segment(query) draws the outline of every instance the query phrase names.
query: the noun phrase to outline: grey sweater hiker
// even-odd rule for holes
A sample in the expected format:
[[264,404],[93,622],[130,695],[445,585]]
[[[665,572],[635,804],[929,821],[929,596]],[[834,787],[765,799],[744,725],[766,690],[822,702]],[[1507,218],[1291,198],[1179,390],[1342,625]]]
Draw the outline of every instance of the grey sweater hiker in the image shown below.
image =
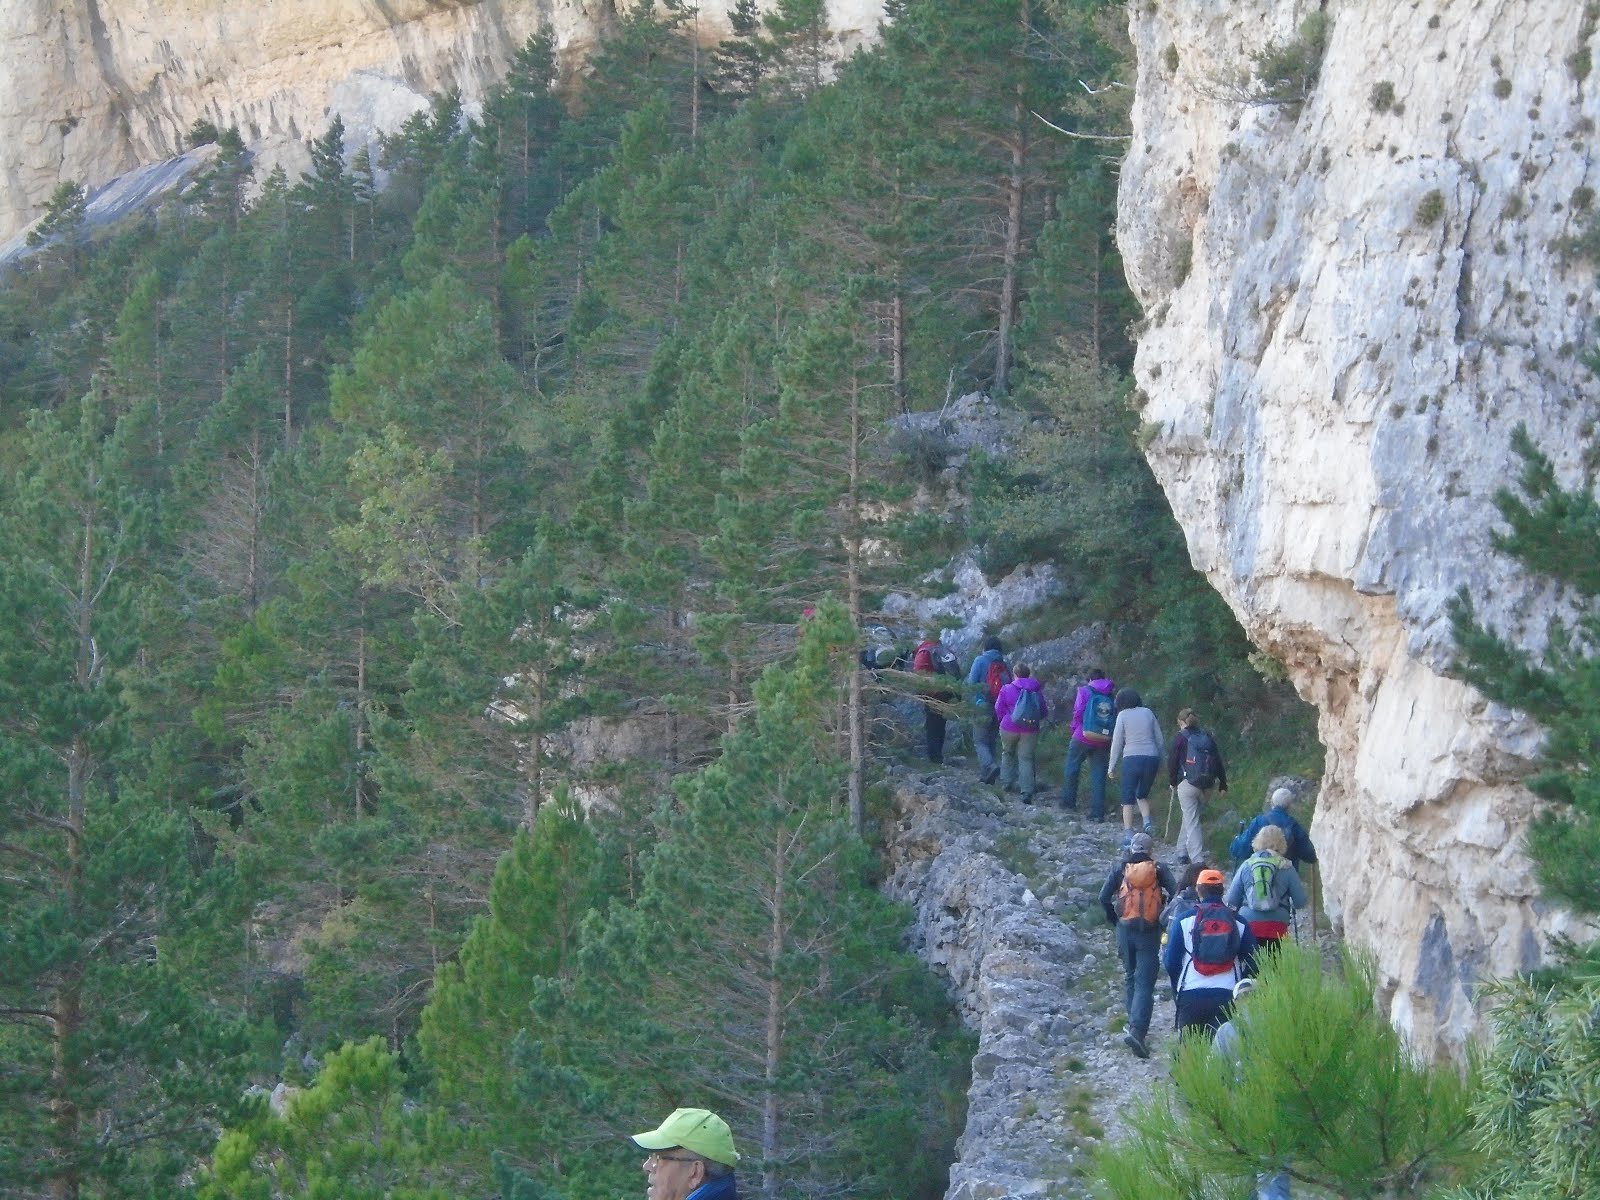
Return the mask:
[[1156,714],[1149,708],[1143,706],[1123,710],[1117,714],[1109,754],[1109,774],[1113,775],[1123,757],[1152,756],[1161,758],[1165,742]]

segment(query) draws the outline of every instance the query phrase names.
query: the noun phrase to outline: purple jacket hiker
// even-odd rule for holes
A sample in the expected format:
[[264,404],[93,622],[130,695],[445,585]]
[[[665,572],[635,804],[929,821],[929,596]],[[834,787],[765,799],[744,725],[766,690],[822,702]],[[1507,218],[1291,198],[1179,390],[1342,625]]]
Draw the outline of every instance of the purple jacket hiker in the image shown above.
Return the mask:
[[1091,689],[1108,697],[1115,695],[1115,685],[1110,678],[1102,678],[1093,679],[1077,690],[1072,721],[1072,740],[1087,745],[1103,746],[1109,744],[1109,736],[1106,742],[1090,743],[1083,737],[1083,719],[1088,700],[1087,691]]
[[996,702],[995,710],[998,718],[1001,731],[1014,733],[1029,732],[1038,732],[1034,730],[1024,730],[1011,722],[1010,715],[1016,703],[1019,691],[1039,692],[1040,714],[1041,724],[1048,715],[1049,710],[1039,680],[1030,676],[1013,680],[1002,687]]

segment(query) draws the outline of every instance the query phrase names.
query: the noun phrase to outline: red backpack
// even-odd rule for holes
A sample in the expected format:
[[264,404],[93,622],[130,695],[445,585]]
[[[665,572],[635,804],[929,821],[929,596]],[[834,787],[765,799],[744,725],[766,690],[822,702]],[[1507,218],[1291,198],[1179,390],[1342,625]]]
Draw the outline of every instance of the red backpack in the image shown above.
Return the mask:
[[985,678],[985,683],[987,698],[992,706],[997,700],[1001,689],[1005,684],[1012,682],[1013,677],[1009,669],[1001,658],[997,657],[988,666]]
[[1199,974],[1207,976],[1219,975],[1234,969],[1240,946],[1240,936],[1234,911],[1219,901],[1205,901],[1196,908],[1190,934],[1189,948],[1191,963]]

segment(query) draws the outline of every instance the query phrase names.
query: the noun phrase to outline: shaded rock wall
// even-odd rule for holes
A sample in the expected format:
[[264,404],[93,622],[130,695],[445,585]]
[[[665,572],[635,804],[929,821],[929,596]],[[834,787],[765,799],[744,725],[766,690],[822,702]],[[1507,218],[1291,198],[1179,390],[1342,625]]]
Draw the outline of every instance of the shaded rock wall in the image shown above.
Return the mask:
[[1147,314],[1135,366],[1150,461],[1185,531],[1192,559],[1226,598],[1255,641],[1285,663],[1301,695],[1317,705],[1328,762],[1315,825],[1329,897],[1351,940],[1376,951],[1388,1011],[1420,1047],[1449,1054],[1475,1029],[1474,990],[1482,978],[1532,966],[1570,918],[1543,905],[1520,840],[1533,801],[1522,785],[1538,730],[1442,674],[1449,657],[1446,599],[1465,584],[1491,621],[1536,646],[1555,603],[1489,548],[1493,492],[1515,475],[1510,432],[1524,422],[1570,486],[1583,478],[1582,445],[1593,436],[1598,392],[1578,353],[1594,341],[1595,271],[1560,248],[1589,223],[1600,176],[1592,159],[1600,86],[1577,55],[1596,48],[1581,6],[1516,0],[1400,5],[1327,2],[1329,32],[1320,78],[1303,108],[1266,103],[1237,81],[1263,46],[1291,42],[1314,2],[1253,0],[1227,5],[1165,0],[1129,9],[1138,62],[1134,131],[1121,176],[1118,234],[1131,282]]
[[[0,41],[6,60],[0,87],[0,243],[33,219],[58,182],[72,178],[92,192],[123,173],[182,153],[185,134],[198,118],[239,127],[264,173],[280,161],[295,172],[305,164],[303,141],[322,134],[335,113],[344,116],[349,147],[396,128],[433,93],[458,86],[469,103],[481,99],[531,33],[548,28],[570,70],[627,0],[272,0],[266,3],[196,0],[0,0]],[[830,0],[829,13],[843,49],[869,37],[881,18],[882,0]],[[711,40],[725,33],[732,0],[706,0],[701,5],[702,35]]]

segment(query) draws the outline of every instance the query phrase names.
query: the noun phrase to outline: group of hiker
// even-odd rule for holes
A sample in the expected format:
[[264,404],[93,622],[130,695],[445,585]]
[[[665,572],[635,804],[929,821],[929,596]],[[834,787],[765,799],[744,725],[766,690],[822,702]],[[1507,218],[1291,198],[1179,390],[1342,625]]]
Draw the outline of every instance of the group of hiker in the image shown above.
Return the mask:
[[[1080,780],[1087,766],[1089,782],[1089,820],[1106,820],[1107,780],[1119,779],[1124,847],[1138,831],[1154,833],[1150,795],[1164,765],[1182,815],[1177,847],[1179,864],[1198,861],[1204,854],[1201,827],[1201,805],[1214,788],[1218,795],[1227,793],[1226,767],[1216,739],[1202,727],[1193,708],[1178,712],[1179,729],[1168,746],[1157,716],[1133,687],[1118,688],[1106,672],[1096,667],[1075,694],[1059,807],[1077,812]],[[910,658],[913,673],[933,677],[922,684],[926,754],[930,762],[942,764],[947,720],[962,679],[969,700],[980,782],[1019,793],[1023,804],[1033,804],[1039,788],[1036,770],[1037,742],[1051,711],[1040,681],[1025,663],[1007,664],[1001,639],[989,636],[964,674],[955,655],[936,638],[925,634]]]
[[[1075,693],[1060,808],[1076,812],[1080,777],[1087,765],[1090,784],[1089,819],[1104,821],[1107,780],[1119,780],[1123,830],[1122,848],[1099,893],[1124,972],[1125,1043],[1139,1058],[1148,1058],[1156,979],[1163,968],[1172,986],[1177,1029],[1213,1038],[1223,1056],[1236,1063],[1244,1048],[1230,1016],[1255,984],[1256,964],[1293,930],[1297,914],[1311,902],[1298,868],[1317,862],[1311,840],[1289,810],[1296,797],[1288,787],[1274,790],[1263,812],[1241,830],[1229,849],[1236,863],[1231,875],[1206,863],[1200,812],[1208,794],[1227,792],[1226,768],[1216,740],[1189,707],[1177,713],[1178,730],[1168,745],[1156,715],[1133,688],[1118,689],[1106,672],[1096,669]],[[1001,639],[989,636],[967,670],[937,638],[925,634],[909,655],[887,644],[864,649],[860,662],[873,671],[908,668],[918,677],[925,716],[924,749],[930,762],[942,764],[949,716],[964,696],[970,705],[979,779],[1031,804],[1038,793],[1035,749],[1051,710],[1040,682],[1026,663],[1007,664]],[[643,1163],[652,1200],[733,1200],[736,1154],[727,1123],[705,1109],[677,1109],[657,1128],[632,1138],[648,1154]],[[1156,858],[1150,794],[1164,764],[1183,818],[1175,848],[1181,877]],[[1273,1173],[1259,1177],[1257,1196],[1278,1200],[1289,1195],[1287,1174]]]
[[[1191,861],[1176,881],[1169,868],[1154,859],[1154,838],[1148,833],[1136,833],[1110,870],[1098,898],[1109,922],[1115,926],[1118,954],[1123,967],[1128,1025],[1123,1040],[1138,1057],[1148,1057],[1147,1039],[1158,967],[1164,968],[1173,989],[1176,1028],[1214,1032],[1227,1018],[1238,984],[1253,977],[1262,954],[1271,952],[1294,929],[1298,914],[1310,906],[1310,896],[1298,869],[1315,861],[1311,843],[1288,809],[1295,796],[1289,788],[1275,789],[1247,851],[1230,875],[1201,861]],[[1288,828],[1293,834],[1302,859],[1291,856]]]
[[[1311,897],[1298,870],[1316,862],[1310,838],[1288,810],[1295,798],[1291,788],[1275,788],[1265,809],[1229,846],[1238,863],[1231,875],[1194,857],[1176,881],[1168,867],[1154,859],[1154,837],[1145,831],[1134,835],[1110,870],[1098,897],[1107,919],[1115,928],[1117,953],[1123,969],[1126,1027],[1122,1041],[1138,1058],[1149,1058],[1149,1035],[1158,970],[1164,970],[1171,985],[1177,1032],[1213,1038],[1219,1054],[1237,1070],[1246,1047],[1234,1022],[1239,1004],[1255,989],[1257,967],[1295,928],[1298,914],[1308,908]],[[1280,1170],[1257,1176],[1257,1200],[1287,1200],[1290,1194],[1289,1176]]]
[[[1208,863],[1202,832],[1202,811],[1209,796],[1228,792],[1227,768],[1216,738],[1187,706],[1177,713],[1177,731],[1168,743],[1156,714],[1133,687],[1119,688],[1105,670],[1092,669],[1074,697],[1059,808],[1077,812],[1080,780],[1088,768],[1090,821],[1106,821],[1107,780],[1118,780],[1123,831],[1121,851],[1101,890],[1099,900],[1115,931],[1124,976],[1127,1029],[1123,1040],[1137,1056],[1146,1057],[1155,983],[1163,968],[1172,986],[1178,1030],[1198,1030],[1209,1036],[1226,1023],[1237,994],[1250,987],[1259,958],[1288,936],[1312,901],[1299,871],[1317,860],[1305,830],[1290,812],[1296,796],[1290,788],[1275,788],[1262,812],[1241,829],[1230,845],[1231,873]],[[1051,710],[1040,682],[1026,663],[1008,664],[1000,638],[988,637],[967,671],[960,672],[956,656],[935,637],[925,634],[910,657],[913,673],[938,677],[919,687],[926,713],[925,748],[930,762],[942,763],[946,721],[963,688],[970,708],[979,779],[1032,804],[1039,793],[1035,749]],[[1155,830],[1149,796],[1163,769],[1182,817],[1172,857],[1182,876],[1154,858]]]

